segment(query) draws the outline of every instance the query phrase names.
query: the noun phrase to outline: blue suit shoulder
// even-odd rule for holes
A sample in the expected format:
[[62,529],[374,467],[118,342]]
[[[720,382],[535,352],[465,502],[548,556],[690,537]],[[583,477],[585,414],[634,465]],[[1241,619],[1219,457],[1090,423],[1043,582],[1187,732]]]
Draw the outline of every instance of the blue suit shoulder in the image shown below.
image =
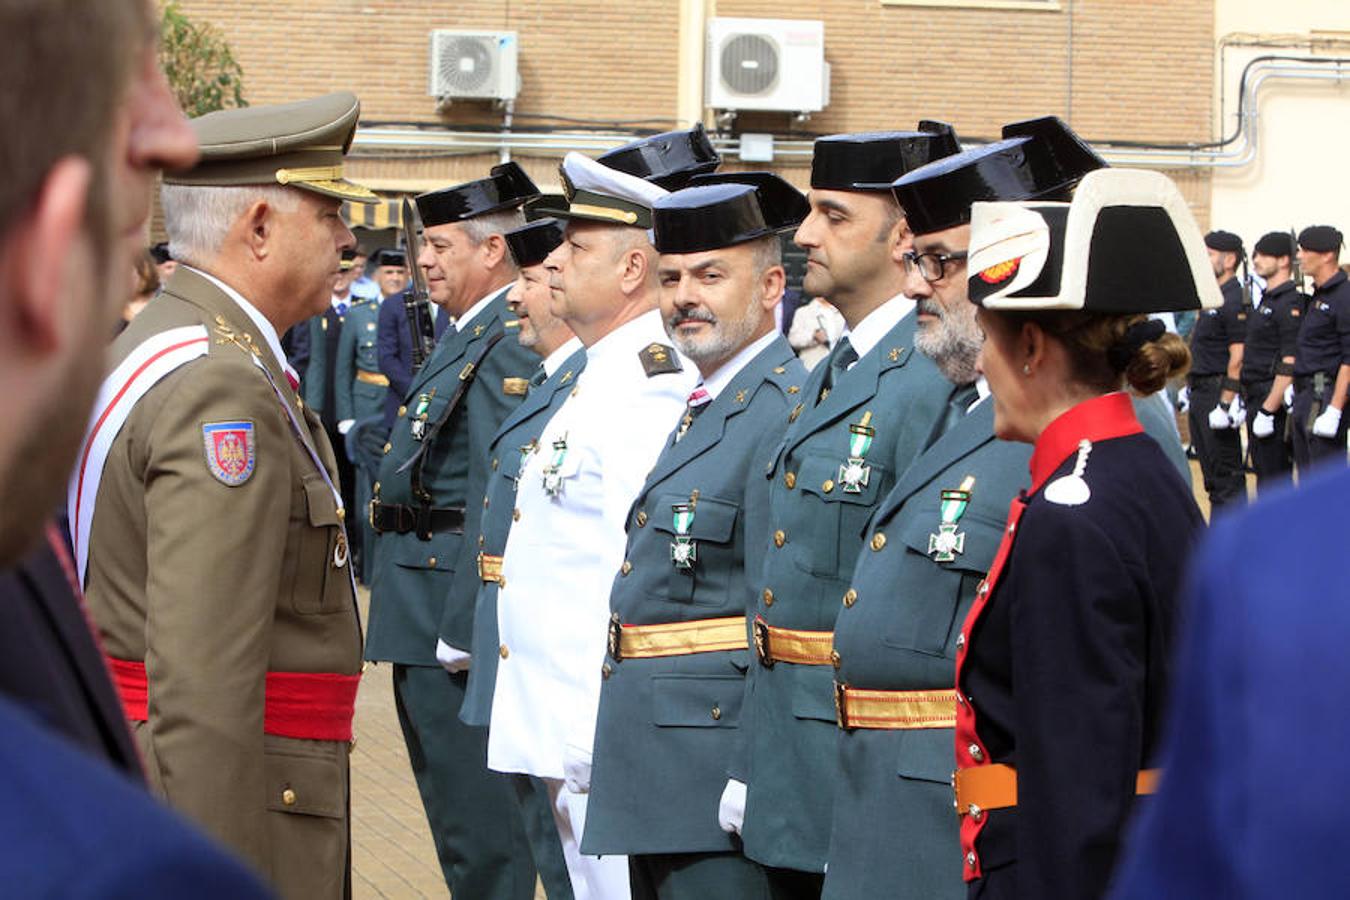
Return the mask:
[[6,799],[0,806],[0,880],[9,896],[85,898],[265,898],[273,895],[240,863],[212,844],[192,826],[176,817],[128,780],[43,730],[14,705],[0,700],[0,729],[6,736],[0,747],[0,791]]

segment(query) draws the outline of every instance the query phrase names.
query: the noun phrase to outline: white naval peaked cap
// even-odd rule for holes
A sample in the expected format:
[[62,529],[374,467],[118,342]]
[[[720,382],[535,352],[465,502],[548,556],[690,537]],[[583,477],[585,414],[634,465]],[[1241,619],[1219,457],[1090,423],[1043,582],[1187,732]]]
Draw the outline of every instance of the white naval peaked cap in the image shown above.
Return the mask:
[[649,229],[651,225],[651,208],[656,201],[670,193],[659,186],[632,175],[608,167],[574,150],[566,155],[560,168],[569,206],[568,210],[549,213],[559,218],[591,221]]

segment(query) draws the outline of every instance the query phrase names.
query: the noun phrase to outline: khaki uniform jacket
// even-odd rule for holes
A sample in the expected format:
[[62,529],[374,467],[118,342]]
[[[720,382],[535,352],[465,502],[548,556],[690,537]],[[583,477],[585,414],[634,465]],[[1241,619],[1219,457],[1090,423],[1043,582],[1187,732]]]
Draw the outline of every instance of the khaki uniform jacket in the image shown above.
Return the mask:
[[[276,393],[245,347],[252,346],[308,431],[303,437],[336,479],[333,454],[317,417],[303,409],[251,318],[214,284],[181,266],[166,287],[113,345],[114,366],[147,337],[167,329],[201,323],[212,337],[208,353],[165,376],[137,403],[110,448],[91,521],[87,590],[89,608],[110,657],[145,662],[149,682],[148,720],[136,729],[149,780],[164,799],[249,860],[288,897],[340,897],[349,876],[347,744],[264,736],[264,675],[269,671],[354,674],[361,668],[361,630],[348,570],[334,563],[342,526],[334,497],[291,424]],[[252,422],[255,442],[254,471],[240,484],[231,487],[213,475],[206,456],[203,425],[220,422]]]

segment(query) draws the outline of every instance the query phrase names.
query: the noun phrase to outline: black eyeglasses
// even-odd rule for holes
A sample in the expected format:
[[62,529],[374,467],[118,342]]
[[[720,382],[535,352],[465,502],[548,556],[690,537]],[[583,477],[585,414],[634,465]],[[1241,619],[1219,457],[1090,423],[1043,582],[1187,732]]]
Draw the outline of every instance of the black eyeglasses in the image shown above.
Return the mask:
[[912,273],[916,268],[924,279],[930,283],[938,282],[945,277],[948,264],[957,262],[964,263],[969,253],[963,251],[947,254],[926,253],[918,254],[912,251],[906,251],[902,257],[907,273]]

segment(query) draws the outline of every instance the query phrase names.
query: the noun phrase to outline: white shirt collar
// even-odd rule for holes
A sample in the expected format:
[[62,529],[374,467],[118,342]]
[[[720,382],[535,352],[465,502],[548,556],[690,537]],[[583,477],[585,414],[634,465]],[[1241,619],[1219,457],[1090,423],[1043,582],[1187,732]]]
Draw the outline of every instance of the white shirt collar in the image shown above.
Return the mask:
[[977,394],[977,398],[967,407],[967,413],[971,412],[989,397],[991,393],[986,376],[980,375],[975,383]]
[[700,379],[700,384],[709,394],[714,401],[741,370],[761,352],[770,345],[779,334],[775,329],[767,333],[741,350],[730,360],[717,369],[707,381]]
[[345,298],[334,295],[331,296],[331,304],[334,309],[338,308],[340,304],[349,307],[353,304],[354,296],[350,292]]
[[295,370],[290,366],[282,348],[276,331],[270,321],[237,291],[213,275],[190,266],[185,266],[216,286],[238,305],[254,324],[276,361],[286,372],[295,377]]
[[[639,349],[654,341],[656,332],[660,334],[662,342],[669,339],[665,333],[660,312],[656,309],[652,309],[621,325],[587,348],[588,371],[594,369],[596,363],[612,357],[626,359],[634,348]],[[692,364],[676,351],[677,357],[686,367]]]
[[569,340],[549,354],[544,360],[542,364],[547,377],[551,377],[560,367],[565,360],[582,347],[580,339],[574,336]]
[[846,329],[845,333],[859,359],[865,356],[881,341],[883,337],[914,309],[916,303],[902,293],[891,298],[869,314],[854,329]]
[[462,315],[455,319],[455,325],[458,330],[462,330],[470,324],[474,318],[480,314],[498,294],[502,291],[503,287],[498,287],[481,298]]

